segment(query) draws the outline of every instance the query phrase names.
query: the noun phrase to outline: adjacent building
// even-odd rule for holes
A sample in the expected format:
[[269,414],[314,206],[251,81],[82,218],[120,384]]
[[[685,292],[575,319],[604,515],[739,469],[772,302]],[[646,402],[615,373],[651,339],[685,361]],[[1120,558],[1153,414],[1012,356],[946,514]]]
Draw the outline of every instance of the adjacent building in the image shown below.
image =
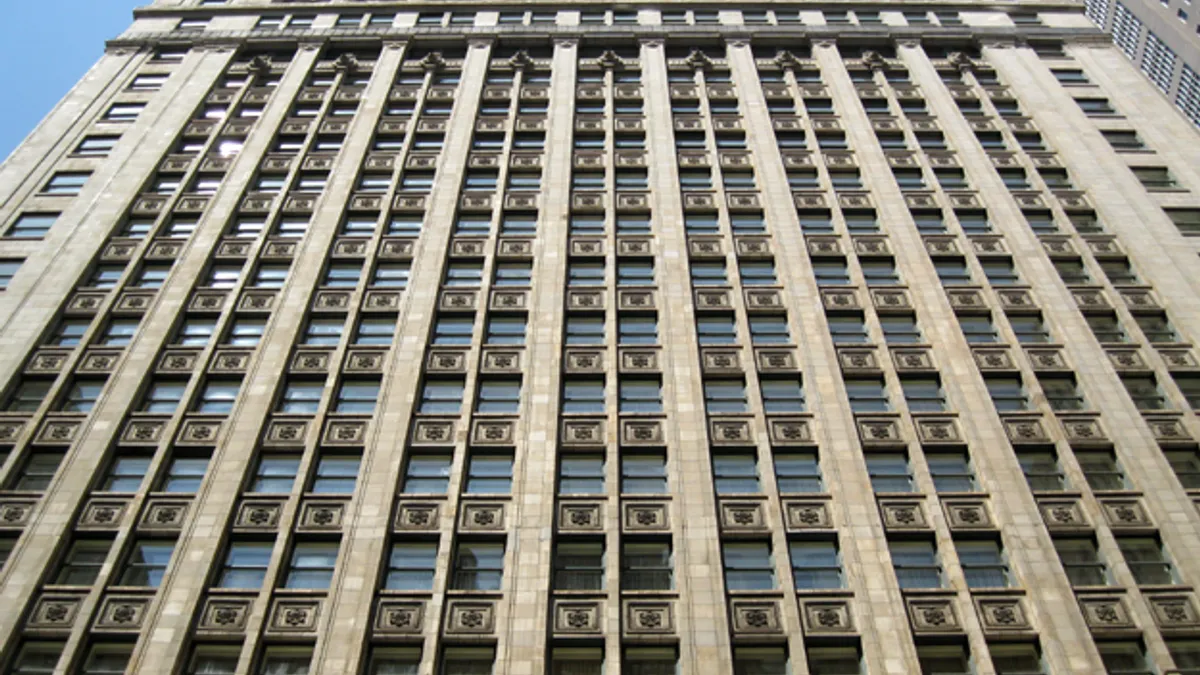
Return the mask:
[[1086,0],[1086,14],[1113,37],[1115,43],[1194,124],[1200,125],[1200,11],[1194,9],[1190,0]]
[[567,3],[160,0],[147,8],[0,169],[0,603],[0,669],[15,674],[370,675],[815,675],[1200,673],[1200,455],[1200,354],[1200,134],[1073,3],[1023,1],[1009,4]]

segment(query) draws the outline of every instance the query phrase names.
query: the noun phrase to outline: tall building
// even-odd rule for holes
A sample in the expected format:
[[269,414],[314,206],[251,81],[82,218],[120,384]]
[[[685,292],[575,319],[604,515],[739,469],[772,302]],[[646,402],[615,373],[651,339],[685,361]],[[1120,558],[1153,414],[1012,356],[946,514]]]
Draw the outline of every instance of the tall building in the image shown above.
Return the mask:
[[1154,83],[1167,97],[1175,103],[1194,124],[1200,126],[1200,10],[1193,9],[1191,0],[1086,0],[1086,14],[1103,29],[1111,34],[1116,44]]
[[1200,673],[1200,419],[1200,255],[1200,135],[1073,3],[817,6],[788,4],[410,3],[161,0],[146,9],[0,170],[0,434],[1,668],[5,673],[200,675],[664,675],[1161,674]]

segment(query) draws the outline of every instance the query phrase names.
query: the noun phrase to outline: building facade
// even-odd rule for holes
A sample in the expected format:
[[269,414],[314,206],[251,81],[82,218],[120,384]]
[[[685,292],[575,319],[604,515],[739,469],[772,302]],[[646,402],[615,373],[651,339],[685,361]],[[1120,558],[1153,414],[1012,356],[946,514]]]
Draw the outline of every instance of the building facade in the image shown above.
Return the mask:
[[1,666],[6,673],[583,675],[1082,674],[1200,673],[1199,357],[1200,135],[1074,4],[896,6],[554,3],[431,5],[354,1],[160,0],[148,8],[0,169],[0,438]]
[[1193,123],[1200,126],[1200,14],[1193,10],[1190,0],[1086,0],[1086,14],[1103,29],[1111,34],[1115,43]]

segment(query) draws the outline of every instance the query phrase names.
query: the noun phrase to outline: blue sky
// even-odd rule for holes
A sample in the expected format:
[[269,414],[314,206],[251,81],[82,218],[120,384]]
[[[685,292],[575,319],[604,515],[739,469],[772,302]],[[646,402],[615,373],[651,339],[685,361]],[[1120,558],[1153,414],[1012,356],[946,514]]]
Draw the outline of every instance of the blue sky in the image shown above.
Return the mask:
[[0,162],[12,151],[102,55],[104,41],[120,34],[132,21],[132,8],[149,4],[151,0],[2,0],[4,20],[0,24],[0,89],[4,94],[5,104],[0,107]]

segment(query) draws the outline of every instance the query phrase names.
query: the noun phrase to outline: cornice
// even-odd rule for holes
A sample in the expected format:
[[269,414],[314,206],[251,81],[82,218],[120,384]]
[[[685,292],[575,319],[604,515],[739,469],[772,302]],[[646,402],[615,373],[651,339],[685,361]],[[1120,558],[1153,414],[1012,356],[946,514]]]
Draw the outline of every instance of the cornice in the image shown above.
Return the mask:
[[[549,0],[528,0],[515,4],[509,0],[483,0],[451,6],[446,3],[428,2],[344,1],[274,1],[225,7],[203,6],[146,6],[133,10],[134,18],[155,18],[202,15],[217,16],[253,15],[268,12],[336,13],[350,11],[367,12],[385,10],[409,12],[458,10],[492,11],[528,8],[539,8],[569,11],[588,8],[610,8],[619,5],[611,0],[576,0],[566,3]],[[969,11],[973,12],[1054,11],[1083,12],[1082,4],[1055,0],[1020,0],[1016,2],[966,2],[962,0],[907,2],[901,6],[891,2],[864,2],[860,0],[828,0],[812,5],[792,0],[760,0],[752,4],[703,0],[671,0],[671,8],[701,7],[708,10],[726,5],[729,10],[739,10],[749,5],[756,9],[769,9],[780,7],[818,11],[825,7],[900,11],[916,9]],[[625,10],[639,8],[640,3],[620,3],[618,8]],[[645,9],[660,9],[663,4],[646,2]]]
[[424,40],[434,42],[458,41],[465,42],[490,41],[504,38],[573,40],[585,43],[612,40],[724,40],[731,41],[786,40],[831,41],[843,43],[897,41],[928,42],[1024,43],[1033,40],[1059,40],[1069,44],[1097,45],[1111,43],[1111,37],[1094,27],[1089,28],[939,27],[864,26],[841,27],[819,26],[764,26],[750,32],[743,26],[606,26],[600,31],[575,26],[417,27],[405,29],[349,29],[258,31],[205,31],[201,33],[155,32],[129,34],[106,42],[107,49],[179,46],[205,47],[253,45],[282,47],[305,43]]

